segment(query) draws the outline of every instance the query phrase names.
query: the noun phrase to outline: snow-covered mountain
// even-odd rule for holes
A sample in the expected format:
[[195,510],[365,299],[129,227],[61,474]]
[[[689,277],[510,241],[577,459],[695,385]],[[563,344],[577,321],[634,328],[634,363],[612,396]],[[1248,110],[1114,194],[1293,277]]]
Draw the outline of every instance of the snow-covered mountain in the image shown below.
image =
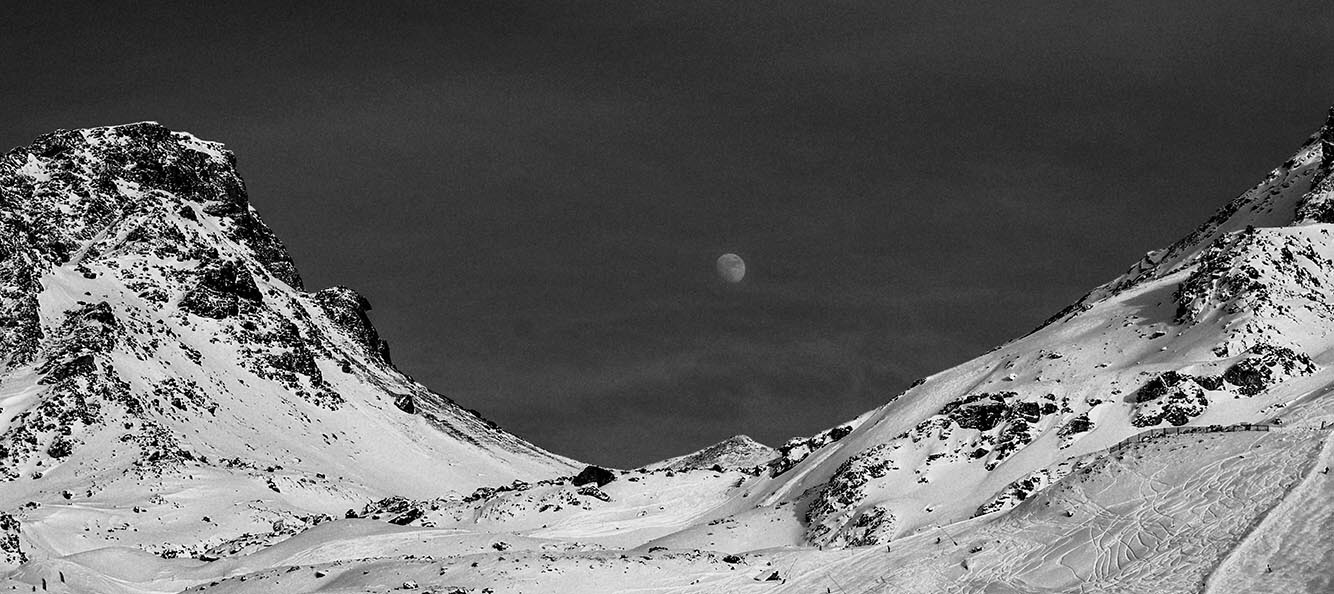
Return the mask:
[[151,124],[54,133],[0,163],[3,381],[0,385],[4,483],[0,483],[0,551],[9,551],[12,583],[66,591],[353,592],[416,588],[476,592],[666,591],[867,592],[1326,592],[1334,588],[1334,482],[1328,478],[1334,413],[1334,216],[1334,115],[1286,162],[1181,241],[1156,251],[1022,338],[922,381],[858,418],[772,449],[740,436],[689,454],[628,471],[579,467],[505,433],[394,371],[357,294],[342,288],[306,293],[281,245],[250,210],[230,155],[219,146]]
[[[262,492],[278,501],[251,507],[301,515],[346,509],[350,504],[390,495],[435,496],[469,492],[477,486],[570,472],[573,462],[535,447],[411,380],[391,366],[388,348],[367,317],[368,301],[344,286],[307,293],[286,250],[251,207],[233,155],[221,146],[147,122],[120,126],[51,133],[5,155],[0,162],[0,475],[0,510],[11,511],[28,500],[97,507],[144,488],[170,501],[171,492],[228,484],[236,493]],[[49,540],[55,554],[75,553],[83,546],[65,542],[64,525],[45,527],[60,514],[26,513],[22,533]],[[202,548],[251,529],[248,525],[201,528],[197,542],[167,541]]]
[[1189,235],[1166,249],[1151,252],[1122,276],[1094,290],[1032,333],[978,358],[931,377],[854,422],[855,430],[819,457],[794,467],[791,479],[772,486],[768,498],[814,490],[806,536],[810,543],[870,544],[1014,505],[1024,494],[1061,476],[1060,462],[1106,448],[1152,427],[1266,424],[1285,415],[1289,409],[1318,399],[1332,379],[1334,315],[1334,241],[1329,237],[1334,216],[1334,114],[1328,123],[1302,145],[1295,155]]

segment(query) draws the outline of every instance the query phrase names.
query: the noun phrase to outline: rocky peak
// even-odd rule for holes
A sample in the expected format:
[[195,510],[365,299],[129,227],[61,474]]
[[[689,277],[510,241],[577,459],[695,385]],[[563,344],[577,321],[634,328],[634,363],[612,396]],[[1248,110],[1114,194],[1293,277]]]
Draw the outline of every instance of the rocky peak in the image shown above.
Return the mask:
[[[0,228],[6,236],[20,239],[9,247],[20,245],[33,249],[45,261],[58,265],[89,254],[79,253],[84,244],[114,229],[134,231],[117,225],[127,221],[144,228],[138,239],[149,240],[161,236],[163,217],[187,219],[202,225],[213,223],[221,233],[261,264],[270,274],[297,289],[302,289],[301,280],[284,246],[262,222],[250,206],[244,183],[237,173],[235,156],[217,143],[202,141],[185,132],[174,132],[153,121],[79,130],[59,130],[39,137],[30,146],[13,149],[0,160]],[[195,210],[206,215],[209,221],[200,221]],[[167,232],[167,240],[179,239],[176,234]]]
[[[339,450],[346,460],[373,450],[383,459],[404,459],[403,469],[348,467],[346,473],[399,481],[399,487],[423,488],[431,481],[510,479],[564,468],[569,462],[534,447],[413,381],[389,365],[388,348],[366,315],[371,303],[343,286],[307,294],[286,250],[251,207],[233,155],[220,145],[149,122],[117,126],[52,132],[0,159],[0,479],[42,479],[63,462],[102,468],[110,460],[134,460],[140,470],[155,472],[189,460],[268,456],[270,465],[294,458],[318,461]],[[465,450],[479,461],[466,475],[452,467]],[[357,435],[364,427],[377,427],[375,435]]]
[[779,451],[758,442],[745,435],[737,435],[687,455],[669,459],[646,467],[649,470],[661,470],[682,471],[718,468],[725,470],[744,469],[759,467],[779,457]]

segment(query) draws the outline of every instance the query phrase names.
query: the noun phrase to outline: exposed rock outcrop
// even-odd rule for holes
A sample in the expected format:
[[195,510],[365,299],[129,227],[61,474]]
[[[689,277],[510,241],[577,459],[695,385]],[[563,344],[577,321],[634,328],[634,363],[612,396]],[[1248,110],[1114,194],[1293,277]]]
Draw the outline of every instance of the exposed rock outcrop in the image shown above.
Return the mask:
[[339,286],[316,292],[312,297],[328,317],[356,343],[365,349],[367,353],[377,356],[385,363],[390,363],[388,343],[381,339],[366,313],[372,309],[371,304],[363,296],[348,288]]
[[182,309],[199,316],[217,319],[230,318],[239,314],[243,305],[252,305],[262,301],[262,296],[253,278],[244,265],[229,261],[209,263],[198,271],[196,285],[185,294],[180,303]]
[[588,484],[592,484],[599,488],[615,480],[616,476],[613,472],[607,469],[595,466],[587,466],[577,475],[571,479],[571,484],[575,486],[580,486]]

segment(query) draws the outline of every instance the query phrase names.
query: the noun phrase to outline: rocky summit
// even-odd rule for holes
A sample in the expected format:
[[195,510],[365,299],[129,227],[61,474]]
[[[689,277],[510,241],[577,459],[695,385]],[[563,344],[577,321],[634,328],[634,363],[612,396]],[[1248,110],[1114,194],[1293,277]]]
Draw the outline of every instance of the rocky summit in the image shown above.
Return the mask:
[[634,470],[591,467],[539,449],[395,371],[363,296],[343,286],[308,293],[282,244],[251,209],[233,155],[220,145],[150,123],[50,133],[0,160],[0,570],[1,587],[79,592],[350,592],[403,590],[478,592],[764,591],[769,592],[1330,592],[1334,486],[1329,477],[1334,420],[1334,111],[1285,162],[1180,241],[1155,251],[1029,333],[954,368],[924,378],[857,418],[772,449],[743,436]]
[[[175,481],[206,483],[204,476],[253,483],[271,494],[308,491],[292,498],[464,493],[479,485],[558,473],[572,464],[507,433],[398,372],[367,315],[368,301],[345,286],[307,293],[287,251],[250,206],[233,154],[219,145],[147,122],[120,126],[50,133],[0,159],[0,468],[0,509],[11,511],[28,501],[76,501],[81,505],[117,507],[107,499],[163,489]],[[213,540],[255,531],[255,517],[230,525],[237,513],[220,512],[210,530]],[[158,547],[184,554],[208,547],[210,539],[165,538]],[[44,511],[33,509],[15,516],[23,534],[42,533]],[[277,500],[256,513],[298,513]],[[409,412],[394,404],[402,400],[413,403]]]

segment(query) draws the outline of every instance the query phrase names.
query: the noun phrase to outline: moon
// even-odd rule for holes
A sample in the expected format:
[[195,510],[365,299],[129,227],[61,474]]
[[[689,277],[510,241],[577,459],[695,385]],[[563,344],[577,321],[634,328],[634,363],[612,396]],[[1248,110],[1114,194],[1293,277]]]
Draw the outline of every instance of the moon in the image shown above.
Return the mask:
[[735,284],[741,282],[744,277],[746,272],[746,268],[744,260],[738,255],[731,253],[726,253],[719,257],[716,262],[717,272],[724,281]]

